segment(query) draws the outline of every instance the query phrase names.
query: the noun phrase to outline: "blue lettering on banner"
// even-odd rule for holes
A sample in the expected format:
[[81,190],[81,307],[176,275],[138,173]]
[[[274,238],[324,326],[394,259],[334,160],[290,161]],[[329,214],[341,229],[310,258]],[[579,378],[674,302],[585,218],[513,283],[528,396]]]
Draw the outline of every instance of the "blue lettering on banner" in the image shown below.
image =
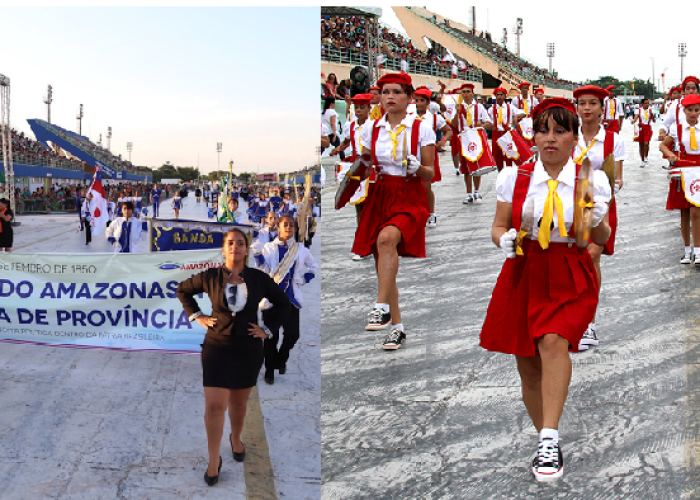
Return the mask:
[[7,323],[11,323],[11,321],[7,313],[6,312],[3,308],[0,308],[0,319],[7,322]]

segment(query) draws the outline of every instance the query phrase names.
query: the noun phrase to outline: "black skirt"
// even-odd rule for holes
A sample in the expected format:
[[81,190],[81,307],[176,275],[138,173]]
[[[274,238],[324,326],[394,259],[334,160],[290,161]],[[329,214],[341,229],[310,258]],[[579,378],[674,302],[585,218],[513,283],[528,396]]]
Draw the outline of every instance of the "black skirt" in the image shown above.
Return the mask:
[[202,349],[201,358],[203,370],[203,387],[217,387],[231,389],[243,389],[255,386],[263,363],[264,353],[262,340],[249,336],[240,335],[221,340],[206,337]]

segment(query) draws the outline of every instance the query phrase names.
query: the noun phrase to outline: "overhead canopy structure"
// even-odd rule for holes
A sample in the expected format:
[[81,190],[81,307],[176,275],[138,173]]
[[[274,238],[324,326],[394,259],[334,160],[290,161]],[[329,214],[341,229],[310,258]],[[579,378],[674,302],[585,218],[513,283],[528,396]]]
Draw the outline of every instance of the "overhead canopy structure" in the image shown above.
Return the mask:
[[382,9],[378,7],[359,7],[337,6],[321,6],[321,16],[350,17],[348,16],[364,17],[373,21],[374,29],[367,29],[367,43],[366,48],[369,64],[368,64],[369,81],[375,84],[379,77],[379,65],[377,59],[379,48],[379,23],[378,21],[382,14]]

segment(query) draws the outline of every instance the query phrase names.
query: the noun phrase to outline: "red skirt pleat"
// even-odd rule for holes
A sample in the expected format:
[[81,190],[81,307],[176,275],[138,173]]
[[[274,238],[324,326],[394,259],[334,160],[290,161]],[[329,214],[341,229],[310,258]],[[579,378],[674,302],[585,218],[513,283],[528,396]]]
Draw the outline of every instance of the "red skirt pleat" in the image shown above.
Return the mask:
[[688,209],[692,206],[687,200],[685,196],[681,181],[678,179],[672,179],[670,182],[666,210],[675,210]]
[[511,259],[506,259],[494,289],[480,337],[480,345],[488,350],[529,357],[538,356],[537,340],[545,334],[556,333],[569,341],[569,351],[578,352],[579,343],[589,323],[594,317],[598,300],[597,276],[589,253],[574,246],[569,247],[567,243],[550,243],[548,250],[542,250],[538,242],[524,239],[524,255]]
[[377,237],[383,228],[389,226],[395,226],[400,230],[402,237],[398,247],[399,256],[425,258],[425,227],[430,214],[428,209],[426,192],[421,179],[417,177],[406,178],[401,176],[392,176],[381,174],[378,178],[366,200],[361,214],[353,245],[352,252],[359,255],[366,255],[376,252]]

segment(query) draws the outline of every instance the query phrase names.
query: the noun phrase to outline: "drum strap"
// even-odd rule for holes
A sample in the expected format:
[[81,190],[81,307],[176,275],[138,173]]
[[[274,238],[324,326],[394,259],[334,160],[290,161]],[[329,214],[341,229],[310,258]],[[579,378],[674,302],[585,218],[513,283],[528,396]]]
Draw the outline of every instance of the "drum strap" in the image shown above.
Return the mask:
[[685,147],[682,140],[682,132],[683,128],[679,121],[679,116],[680,102],[679,102],[676,107],[676,119],[677,127],[678,143],[679,149],[682,155],[685,155],[686,153]]
[[352,153],[353,157],[357,156],[357,154],[355,142],[355,128],[356,122],[353,121],[350,125],[350,139],[352,146]]
[[606,129],[606,136],[604,142],[604,148],[603,159],[607,158],[609,155],[613,154],[614,148],[614,132]]

